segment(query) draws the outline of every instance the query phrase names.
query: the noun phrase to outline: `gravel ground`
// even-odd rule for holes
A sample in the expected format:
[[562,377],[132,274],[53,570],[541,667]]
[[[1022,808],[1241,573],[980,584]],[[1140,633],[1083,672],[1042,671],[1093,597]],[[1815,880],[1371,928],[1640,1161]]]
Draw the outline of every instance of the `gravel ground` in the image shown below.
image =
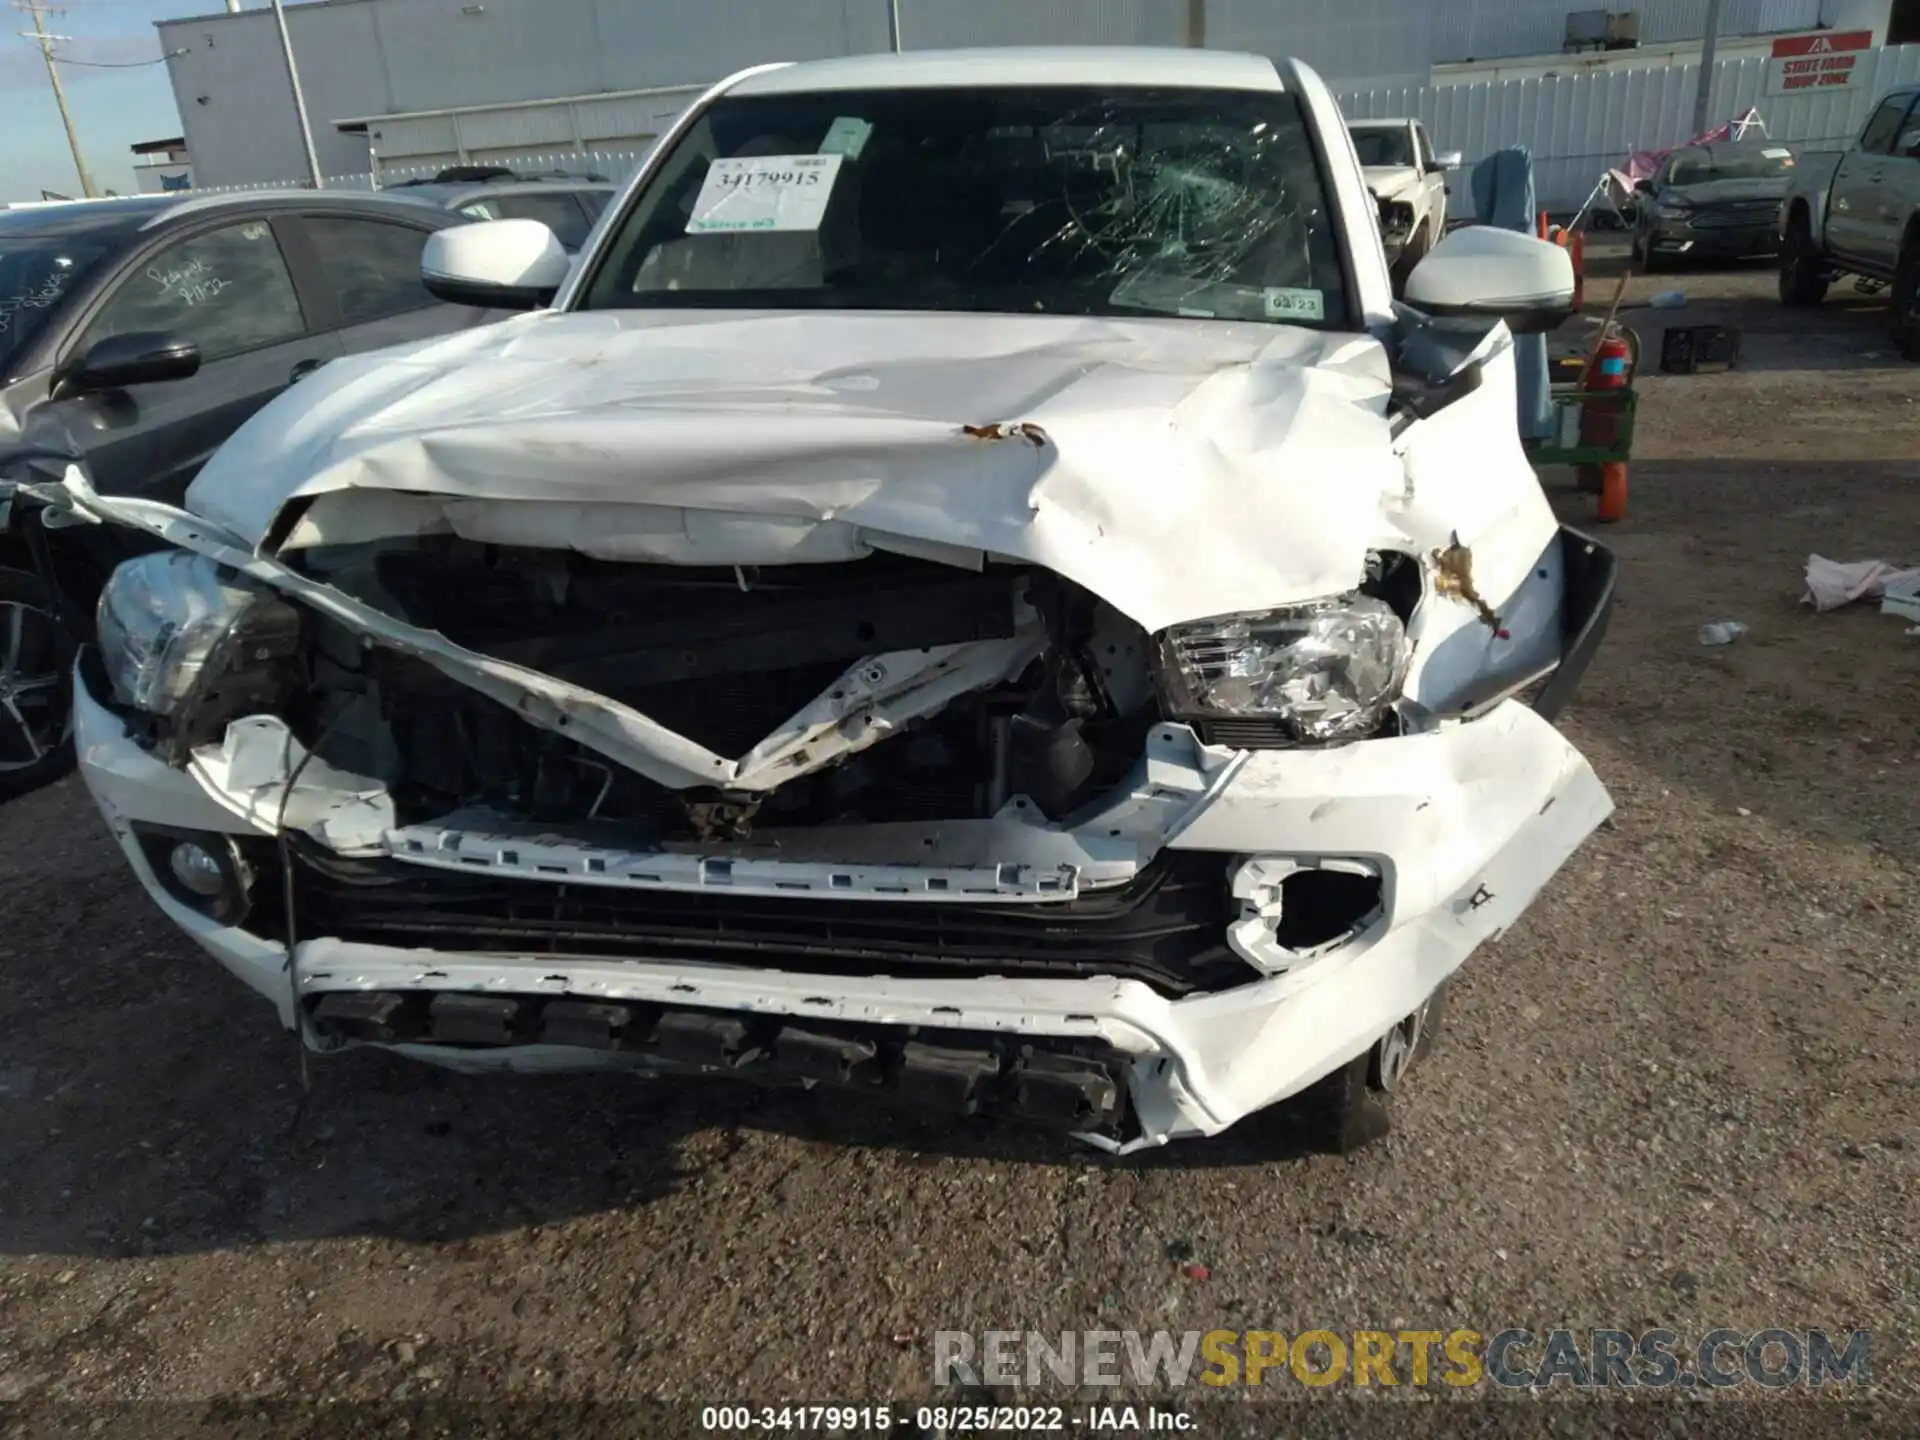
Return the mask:
[[[1745,328],[1745,365],[1732,375],[1645,379],[1630,518],[1608,532],[1625,568],[1614,628],[1564,726],[1610,787],[1619,809],[1516,928],[1461,972],[1441,1047],[1412,1079],[1387,1140],[1353,1158],[1274,1158],[1270,1143],[1233,1137],[1123,1164],[1015,1133],[937,1129],[850,1104],[633,1081],[460,1079],[371,1054],[319,1064],[302,1114],[296,1053],[262,1006],[175,936],[137,891],[74,779],[0,810],[0,1395],[0,1429],[274,1434],[317,1429],[683,1433],[700,1403],[926,1399],[935,1330],[1618,1327],[1873,1330],[1877,1401],[1843,1428],[1914,1432],[1920,1325],[1920,1122],[1915,1113],[1920,904],[1906,890],[1918,831],[1915,641],[1870,608],[1819,616],[1797,605],[1806,555],[1920,557],[1920,377],[1886,348],[1881,309],[1845,295],[1808,317],[1780,310],[1765,272],[1632,282],[1630,300],[1678,283],[1693,297],[1683,317],[1635,310],[1652,356],[1666,320],[1729,320]],[[1671,1397],[1634,1409],[1465,1404],[1395,1407],[1394,1425],[1560,1422],[1564,1434],[1645,1424],[1696,1436],[1738,1413],[1730,1434],[1842,1432],[1840,1405],[1690,1405]],[[1206,1404],[1185,1393],[1201,1434],[1352,1433],[1385,1406]],[[1698,625],[1732,617],[1752,627],[1733,647],[1702,649]],[[660,1403],[564,1413],[498,1407],[560,1401]],[[1568,489],[1555,496],[1578,519],[1591,503]]]

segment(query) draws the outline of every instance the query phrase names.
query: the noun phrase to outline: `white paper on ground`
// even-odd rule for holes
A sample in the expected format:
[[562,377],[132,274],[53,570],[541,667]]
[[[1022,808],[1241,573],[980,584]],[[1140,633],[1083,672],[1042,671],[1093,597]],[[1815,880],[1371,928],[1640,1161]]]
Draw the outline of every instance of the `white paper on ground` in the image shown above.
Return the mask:
[[1809,555],[1806,568],[1806,593],[1802,600],[1821,611],[1833,610],[1861,600],[1879,598],[1890,585],[1901,585],[1920,580],[1920,568],[1903,570],[1881,560],[1837,562],[1818,555]]

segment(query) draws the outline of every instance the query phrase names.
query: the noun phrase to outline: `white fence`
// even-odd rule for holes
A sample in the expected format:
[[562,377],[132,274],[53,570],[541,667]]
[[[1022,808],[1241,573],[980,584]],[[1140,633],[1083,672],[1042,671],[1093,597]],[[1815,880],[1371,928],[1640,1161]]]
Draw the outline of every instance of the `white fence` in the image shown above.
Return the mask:
[[[496,155],[489,153],[479,164],[508,168],[521,175],[553,175],[562,173],[578,178],[593,176],[618,183],[627,179],[649,151],[625,150]],[[378,171],[324,177],[324,189],[363,192],[392,187],[407,181],[430,180],[445,166],[415,167],[381,164]],[[305,178],[231,186],[194,187],[194,193],[226,193],[293,188],[311,188]]]
[[[1425,121],[1436,150],[1457,150],[1473,161],[1503,147],[1524,143],[1532,152],[1540,206],[1558,212],[1576,210],[1605,170],[1639,150],[1669,147],[1690,138],[1699,69],[1696,65],[1445,86],[1406,87],[1340,93],[1341,107],[1351,118],[1414,117]],[[1851,86],[1782,97],[1767,95],[1769,61],[1761,56],[1717,63],[1710,95],[1709,124],[1720,124],[1756,106],[1769,137],[1809,148],[1839,148],[1856,136],[1879,98],[1896,86],[1920,80],[1920,44],[1859,52]],[[1466,186],[1455,183],[1452,201],[1456,215],[1472,207]]]

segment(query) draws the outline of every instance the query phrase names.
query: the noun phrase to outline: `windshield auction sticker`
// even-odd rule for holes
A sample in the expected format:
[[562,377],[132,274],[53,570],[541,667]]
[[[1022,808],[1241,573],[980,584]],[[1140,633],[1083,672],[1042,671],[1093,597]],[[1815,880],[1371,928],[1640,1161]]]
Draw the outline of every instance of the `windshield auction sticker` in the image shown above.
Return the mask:
[[816,231],[820,226],[844,157],[836,154],[768,156],[715,160],[709,169],[685,229],[690,234],[765,231]]

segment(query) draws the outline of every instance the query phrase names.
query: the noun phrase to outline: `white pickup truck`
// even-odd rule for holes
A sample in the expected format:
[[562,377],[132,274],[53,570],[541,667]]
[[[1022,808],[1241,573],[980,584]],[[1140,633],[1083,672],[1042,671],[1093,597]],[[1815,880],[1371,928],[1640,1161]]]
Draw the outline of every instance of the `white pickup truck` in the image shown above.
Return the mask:
[[1875,107],[1854,146],[1842,152],[1799,155],[1796,178],[1781,208],[1780,298],[1790,306],[1818,305],[1834,278],[1847,273],[1890,287],[1890,319],[1894,343],[1905,359],[1920,360],[1920,84],[1895,89]]
[[1436,156],[1423,122],[1405,118],[1349,120],[1348,125],[1369,187],[1379,204],[1382,236],[1397,285],[1401,283],[1445,232],[1448,206],[1447,171],[1459,169],[1463,158],[1454,151]]
[[161,547],[115,572],[77,676],[77,745],[83,777],[154,904],[321,1052],[367,1044],[466,1069],[605,1068],[868,1092],[926,1110],[1048,1123],[1119,1152],[1207,1133],[1305,1091],[1343,1149],[1379,1133],[1385,1098],[1431,1041],[1447,979],[1478,945],[1508,929],[1612,806],[1590,767],[1551,724],[1603,634],[1615,580],[1610,552],[1558,523],[1518,441],[1511,333],[1557,325],[1574,304],[1567,253],[1523,235],[1469,228],[1436,245],[1396,306],[1363,172],[1330,90],[1305,66],[1206,50],[930,52],[757,67],[716,85],[674,125],[572,262],[543,225],[512,219],[444,231],[422,261],[429,289],[527,313],[447,340],[331,362],[241,430],[198,475],[182,509],[97,496],[77,466],[24,499],[141,531]]

